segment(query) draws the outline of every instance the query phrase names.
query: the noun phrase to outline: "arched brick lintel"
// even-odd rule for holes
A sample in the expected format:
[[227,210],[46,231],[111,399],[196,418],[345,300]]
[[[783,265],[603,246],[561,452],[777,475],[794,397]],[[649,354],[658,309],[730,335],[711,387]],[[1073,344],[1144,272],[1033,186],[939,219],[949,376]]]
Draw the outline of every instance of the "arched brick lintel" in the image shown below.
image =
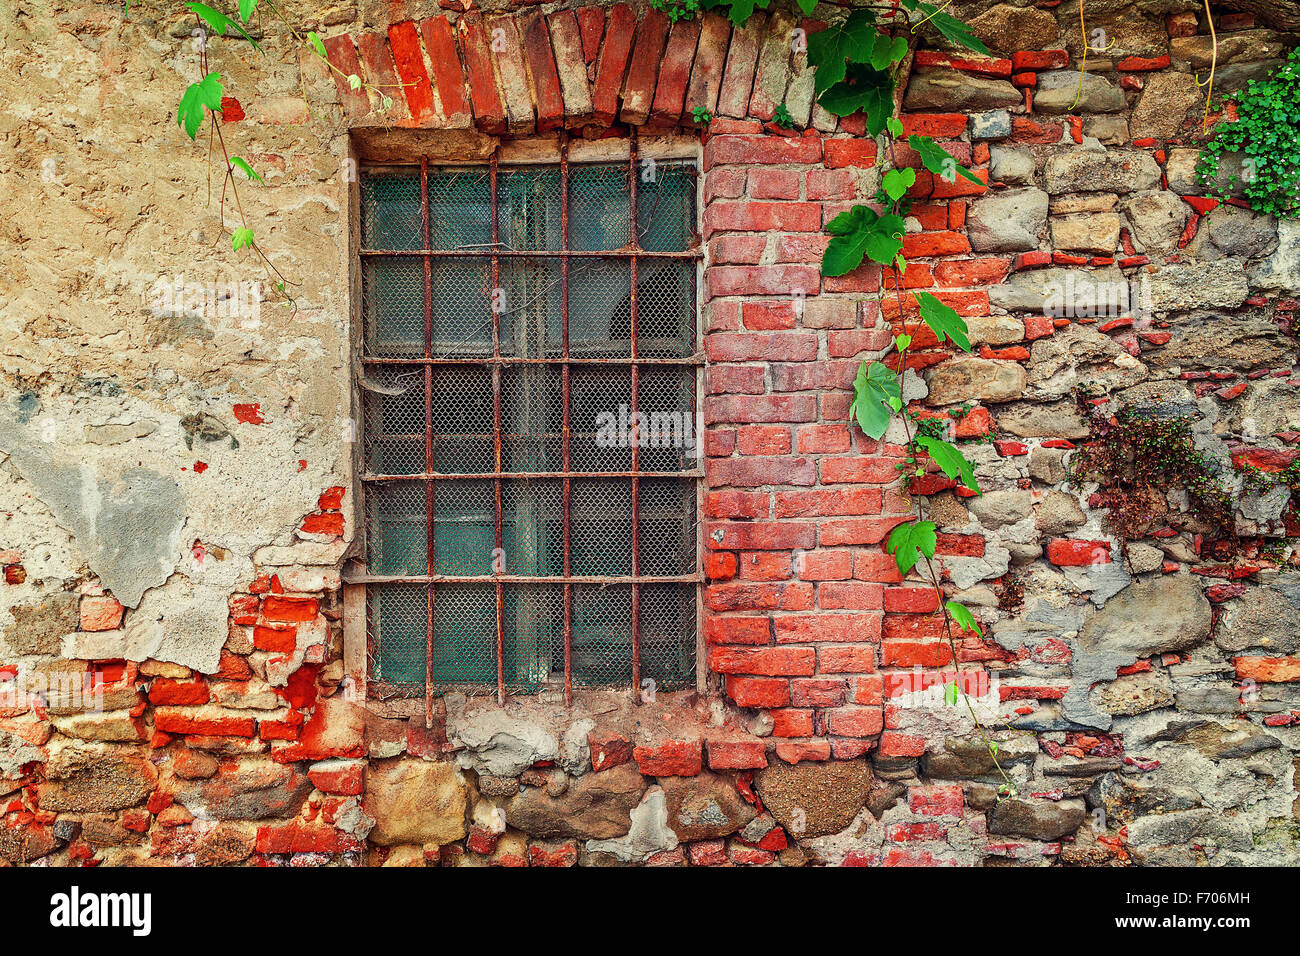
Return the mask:
[[[473,13],[393,23],[387,30],[331,36],[324,43],[349,126],[477,130],[485,134],[523,136],[566,128],[596,135],[616,124],[664,129],[697,127],[691,109],[701,106],[715,117],[770,122],[783,102],[796,128],[834,133],[841,123],[813,102],[813,75],[794,30],[817,28],[783,13],[756,13],[744,30],[715,14],[671,24],[662,14],[621,4],[606,8],[593,6],[544,14],[538,11],[487,17]],[[346,78],[354,73],[394,101],[386,115],[379,112],[379,92],[352,89]]]

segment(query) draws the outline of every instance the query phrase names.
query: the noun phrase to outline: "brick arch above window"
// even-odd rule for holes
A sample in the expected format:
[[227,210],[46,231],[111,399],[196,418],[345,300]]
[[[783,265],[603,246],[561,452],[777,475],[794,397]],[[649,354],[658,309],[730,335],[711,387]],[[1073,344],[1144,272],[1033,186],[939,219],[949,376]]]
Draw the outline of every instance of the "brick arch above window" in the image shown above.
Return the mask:
[[[672,24],[657,11],[621,4],[609,7],[590,6],[544,14],[539,11],[484,16],[476,12],[395,22],[385,30],[338,34],[324,41],[341,102],[350,126],[477,130],[485,134],[523,136],[562,129],[599,131],[618,125],[665,129],[697,127],[691,109],[702,106],[714,117],[770,122],[783,102],[798,129],[862,134],[853,117],[843,123],[813,103],[813,71],[795,38],[797,28],[812,32],[823,24],[780,13],[756,13],[742,30],[716,14]],[[346,78],[351,73],[389,94],[394,104],[385,116],[377,110],[380,94],[351,88]]]

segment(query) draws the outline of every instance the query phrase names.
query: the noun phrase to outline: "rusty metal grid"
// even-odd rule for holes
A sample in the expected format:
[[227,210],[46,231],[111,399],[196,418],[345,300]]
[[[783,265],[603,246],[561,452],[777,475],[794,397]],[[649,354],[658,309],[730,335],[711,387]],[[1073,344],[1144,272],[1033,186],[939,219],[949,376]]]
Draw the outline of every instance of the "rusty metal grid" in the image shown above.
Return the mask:
[[626,685],[665,690],[694,686],[699,581],[696,483],[700,472],[696,412],[700,355],[696,304],[699,251],[694,163],[640,160],[634,137],[627,162],[570,164],[564,146],[558,165],[506,166],[494,154],[485,166],[462,168],[419,166],[366,168],[362,175],[363,459],[365,571],[351,579],[366,583],[371,684],[384,692],[432,698],[450,689],[503,695],[559,687]]

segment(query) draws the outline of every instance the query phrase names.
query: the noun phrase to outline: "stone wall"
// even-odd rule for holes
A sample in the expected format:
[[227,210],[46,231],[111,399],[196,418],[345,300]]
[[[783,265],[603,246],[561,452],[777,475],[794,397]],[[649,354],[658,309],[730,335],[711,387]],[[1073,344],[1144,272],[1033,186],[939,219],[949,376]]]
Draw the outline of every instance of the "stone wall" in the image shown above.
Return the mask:
[[[673,24],[643,7],[434,3],[289,4],[295,24],[320,31],[338,74],[267,26],[262,58],[241,41],[210,39],[208,54],[228,85],[222,136],[269,180],[241,191],[264,247],[295,286],[295,309],[240,290],[265,278],[249,256],[228,253],[215,201],[205,204],[206,155],[175,128],[175,104],[199,63],[181,3],[39,5],[21,2],[0,36],[0,175],[5,176],[0,425],[0,678],[36,692],[0,698],[0,857],[12,863],[589,865],[1251,864],[1296,862],[1299,659],[1292,628],[1300,593],[1287,535],[1298,527],[1284,490],[1244,481],[1240,465],[1278,473],[1295,458],[1300,429],[1293,318],[1300,274],[1297,228],[1203,196],[1193,176],[1210,37],[1192,2],[1109,4],[1090,16],[1114,46],[1089,56],[1082,86],[1074,9],[980,4],[962,10],[995,56],[919,48],[902,103],[905,130],[933,136],[976,172],[981,185],[918,173],[905,243],[907,289],[929,289],[967,318],[975,352],[955,358],[925,333],[874,268],[822,279],[823,223],[877,191],[877,144],[813,104],[811,75],[791,31],[819,26],[783,12],[761,14],[742,32],[716,17]],[[642,137],[701,142],[705,369],[704,694],[678,693],[636,706],[627,690],[509,699],[372,700],[366,693],[363,597],[340,577],[355,550],[355,160],[486,156],[497,139],[622,138],[635,126]],[[921,413],[945,416],[978,469],[982,498],[926,475],[946,589],[975,609],[985,635],[965,634],[954,663],[928,587],[899,575],[879,544],[914,504],[897,486],[901,434],[873,443],[848,424],[851,380],[861,360],[884,356],[905,321],[915,338],[907,396]],[[1235,488],[1229,532],[1206,522],[1174,488],[1130,538],[1117,537],[1104,481],[1070,481],[1070,466],[1122,410],[1188,423],[1190,436]],[[1223,13],[1215,90],[1221,95],[1278,66],[1296,39]],[[997,799],[1002,780],[966,710],[942,699],[955,674],[981,711],[1015,795]],[[1088,296],[1137,289],[1141,307],[1097,315]],[[385,117],[345,76],[402,89]],[[897,148],[892,162],[920,167],[912,150]],[[714,115],[706,131],[691,121],[697,105]],[[772,122],[784,103],[794,127]]]

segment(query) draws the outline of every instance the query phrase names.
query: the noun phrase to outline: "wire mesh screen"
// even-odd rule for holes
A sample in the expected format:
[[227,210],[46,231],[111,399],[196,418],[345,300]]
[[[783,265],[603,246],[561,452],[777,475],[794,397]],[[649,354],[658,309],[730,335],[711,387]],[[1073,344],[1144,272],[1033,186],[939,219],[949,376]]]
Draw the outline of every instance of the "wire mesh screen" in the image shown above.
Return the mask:
[[363,377],[367,614],[373,680],[399,693],[434,695],[453,687],[473,692],[531,692],[547,687],[626,685],[651,679],[659,690],[690,686],[695,680],[697,593],[697,288],[696,171],[693,163],[640,160],[634,144],[629,162],[503,166],[495,158],[481,168],[383,167],[362,172]]

